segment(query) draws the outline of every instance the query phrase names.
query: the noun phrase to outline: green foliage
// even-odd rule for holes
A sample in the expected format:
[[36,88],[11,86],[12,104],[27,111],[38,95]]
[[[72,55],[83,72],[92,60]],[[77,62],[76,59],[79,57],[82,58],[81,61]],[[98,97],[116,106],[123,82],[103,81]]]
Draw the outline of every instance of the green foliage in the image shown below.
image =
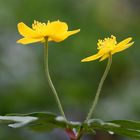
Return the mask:
[[75,122],[66,122],[64,118],[61,116],[56,116],[55,114],[46,112],[34,112],[36,113],[24,114],[9,114],[5,116],[0,116],[0,123],[8,123],[8,126],[15,128],[26,127],[34,131],[40,132],[44,132],[51,131],[51,130],[59,128],[64,129],[68,128],[73,129],[74,127],[77,131],[80,127],[81,128],[83,129],[83,133],[93,133],[97,130],[99,130],[107,132],[111,134],[116,134],[129,137],[131,138],[140,139],[140,122],[136,121],[126,120],[117,120],[109,121],[105,122],[99,119],[90,119],[87,123]]
[[126,120],[116,120],[105,122],[99,119],[91,119],[93,120],[89,120],[87,124],[84,124],[84,125],[87,131],[88,130],[92,129],[95,130],[101,130],[107,132],[111,134],[116,134],[129,137],[131,138],[135,138],[140,139],[140,122],[136,121]]

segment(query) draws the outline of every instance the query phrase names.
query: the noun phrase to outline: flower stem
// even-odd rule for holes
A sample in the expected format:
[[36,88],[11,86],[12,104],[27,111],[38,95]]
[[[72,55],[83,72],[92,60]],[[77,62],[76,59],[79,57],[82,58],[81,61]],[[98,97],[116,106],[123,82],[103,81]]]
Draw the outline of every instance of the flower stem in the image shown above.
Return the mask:
[[54,96],[57,104],[60,112],[62,116],[63,116],[66,121],[67,121],[66,116],[65,118],[65,113],[64,112],[59,98],[56,90],[51,79],[49,71],[48,58],[48,39],[45,40],[44,53],[44,57],[45,71],[48,82]]
[[113,55],[109,54],[108,62],[107,63],[106,68],[101,79],[96,93],[95,98],[93,101],[92,105],[86,118],[85,122],[86,122],[90,119],[91,119],[93,113],[99,99],[99,98],[101,91],[102,87],[107,76],[111,66],[112,60],[112,56]]

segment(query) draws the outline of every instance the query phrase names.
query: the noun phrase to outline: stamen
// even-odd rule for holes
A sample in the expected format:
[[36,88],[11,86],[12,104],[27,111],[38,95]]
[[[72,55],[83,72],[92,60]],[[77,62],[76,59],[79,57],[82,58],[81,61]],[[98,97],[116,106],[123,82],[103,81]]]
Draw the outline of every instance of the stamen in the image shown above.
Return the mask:
[[116,37],[112,35],[111,35],[110,39],[109,37],[104,39],[105,40],[101,40],[99,39],[97,44],[98,48],[96,49],[101,49],[105,47],[107,47],[107,48],[112,50],[115,46],[117,44]]

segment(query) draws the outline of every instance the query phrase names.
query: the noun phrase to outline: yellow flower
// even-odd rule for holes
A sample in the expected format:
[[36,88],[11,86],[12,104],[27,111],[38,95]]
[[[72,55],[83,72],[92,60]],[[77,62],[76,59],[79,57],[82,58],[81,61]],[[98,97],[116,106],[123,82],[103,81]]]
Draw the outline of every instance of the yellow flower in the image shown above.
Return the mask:
[[128,48],[133,45],[134,42],[129,42],[133,39],[130,37],[124,40],[119,43],[117,43],[115,35],[114,37],[112,34],[110,38],[106,38],[103,40],[98,40],[97,47],[98,45],[97,49],[99,50],[97,54],[93,55],[81,60],[81,62],[85,62],[94,60],[99,59],[101,60],[99,61],[102,61],[109,57],[110,53],[112,55],[116,53],[124,50]]
[[36,21],[34,21],[33,25],[32,23],[32,28],[29,27],[22,22],[21,21],[18,25],[18,29],[19,33],[25,38],[23,38],[17,41],[17,43],[26,44],[38,42],[44,42],[47,37],[49,42],[50,41],[59,42],[64,40],[71,35],[78,33],[81,30],[79,29],[71,31],[68,31],[68,25],[64,22],[62,22],[58,20],[59,21],[54,21],[52,22],[48,21],[48,23],[43,23]]

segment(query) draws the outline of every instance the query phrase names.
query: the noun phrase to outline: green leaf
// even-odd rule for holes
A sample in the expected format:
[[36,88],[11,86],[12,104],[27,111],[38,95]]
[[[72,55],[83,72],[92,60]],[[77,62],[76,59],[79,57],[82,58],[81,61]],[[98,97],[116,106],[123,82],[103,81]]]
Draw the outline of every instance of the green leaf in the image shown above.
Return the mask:
[[140,122],[139,121],[127,120],[116,120],[112,121],[109,121],[116,124],[121,125],[121,127],[126,127],[130,129],[133,129],[140,130]]
[[85,124],[84,125],[84,126],[86,130],[87,131],[92,128],[92,129],[97,130],[102,130],[107,132],[111,134],[116,134],[129,137],[133,138],[140,139],[140,122],[136,121],[124,120],[117,120],[106,122],[101,121],[103,120],[96,119],[92,119],[90,120]]
[[95,133],[95,130],[100,130],[105,131],[111,134],[116,134],[133,138],[138,139],[140,139],[140,123],[139,121],[125,120],[117,120],[109,121],[105,122],[99,119],[90,119],[87,123],[75,122],[71,122],[73,121],[68,122],[61,116],[56,116],[55,114],[47,112],[34,112],[36,113],[22,114],[9,114],[5,116],[0,116],[0,123],[8,123],[8,126],[15,128],[26,127],[34,131],[39,131],[43,132],[50,131],[57,128],[63,128],[61,129],[71,128],[72,130],[74,129],[78,131],[82,128],[84,134],[85,133]]
[[22,114],[9,114],[5,116],[0,116],[0,123],[8,123],[10,127],[15,128],[23,127],[27,127],[32,130],[35,131],[39,131],[41,132],[46,131],[50,131],[56,128],[67,128],[67,125],[70,128],[76,128],[78,129],[81,125],[81,123],[79,122],[66,122],[64,118],[61,116],[56,116],[55,114],[48,112],[34,112],[36,113]]

